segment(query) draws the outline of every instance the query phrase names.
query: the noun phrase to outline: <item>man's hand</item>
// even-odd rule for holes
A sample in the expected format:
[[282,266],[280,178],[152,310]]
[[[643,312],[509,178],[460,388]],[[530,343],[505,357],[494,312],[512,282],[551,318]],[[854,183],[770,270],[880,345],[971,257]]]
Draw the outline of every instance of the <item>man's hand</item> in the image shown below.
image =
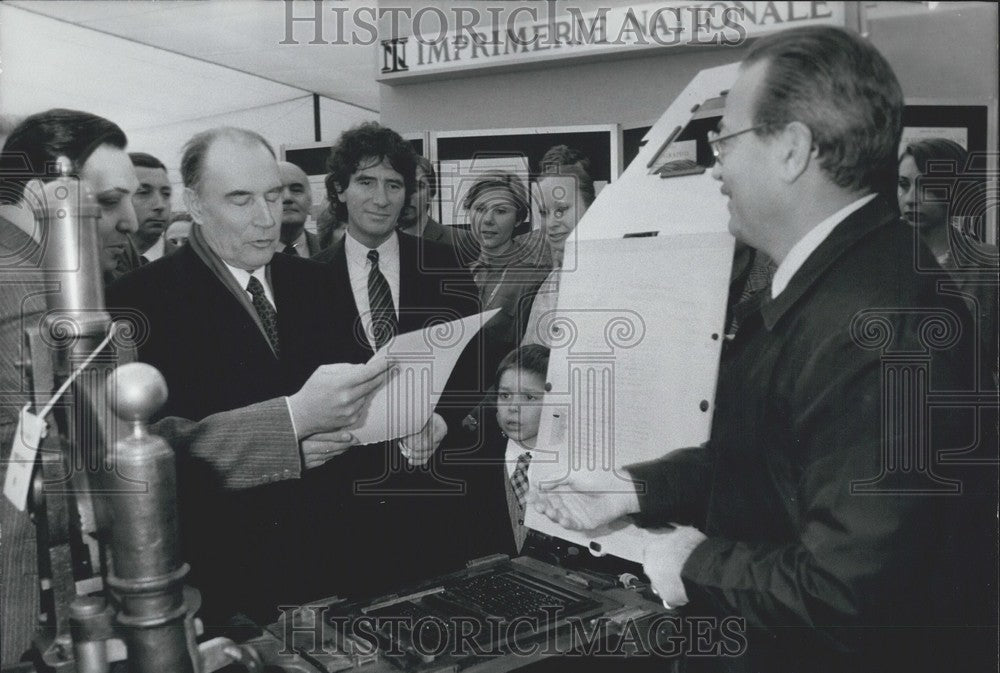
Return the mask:
[[610,471],[594,470],[576,472],[567,477],[554,482],[541,482],[529,492],[529,499],[538,511],[565,528],[573,530],[591,530],[628,514],[640,511],[635,483],[627,480]]
[[341,454],[357,443],[354,437],[350,432],[342,431],[322,433],[315,434],[301,441],[301,448],[305,469],[310,469],[322,465],[332,458]]
[[400,452],[408,459],[410,465],[423,465],[428,462],[448,431],[447,424],[439,414],[434,413],[422,429],[418,433],[399,439]]
[[369,397],[382,383],[384,373],[392,363],[384,359],[378,366],[343,364],[323,365],[317,368],[299,391],[288,398],[289,405],[298,437],[308,437],[317,433],[335,431],[352,425],[358,421]]
[[644,549],[643,565],[645,574],[650,578],[653,590],[669,608],[676,608],[687,604],[689,600],[681,576],[681,571],[688,558],[696,547],[708,537],[694,527],[680,526],[666,531],[652,533]]

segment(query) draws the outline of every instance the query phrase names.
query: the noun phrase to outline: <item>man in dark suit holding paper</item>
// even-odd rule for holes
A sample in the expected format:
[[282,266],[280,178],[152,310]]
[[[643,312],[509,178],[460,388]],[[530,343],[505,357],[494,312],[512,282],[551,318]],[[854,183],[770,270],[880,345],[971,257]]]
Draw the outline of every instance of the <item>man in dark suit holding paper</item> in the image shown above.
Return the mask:
[[[336,312],[330,293],[302,291],[332,285],[328,267],[288,255],[275,255],[280,245],[282,183],[272,148],[258,133],[223,127],[197,134],[186,146],[181,166],[187,205],[195,220],[189,244],[173,254],[138,270],[109,289],[109,307],[131,309],[145,321],[139,328],[139,358],[159,368],[171,391],[163,414],[196,419],[274,399],[284,406],[284,419],[302,445],[301,465],[312,468],[351,445],[351,435],[316,435],[333,429],[331,420],[350,398],[347,421],[357,418],[361,400],[375,388],[374,372],[358,365],[335,364]],[[306,600],[314,593],[300,567],[302,503],[300,482],[288,480],[294,470],[288,466],[270,475],[269,484],[237,493],[230,492],[210,462],[195,456],[181,464],[182,529],[196,584],[206,593],[209,620],[239,608],[269,622],[276,601]],[[261,445],[254,455],[264,459],[273,448]]]
[[970,355],[975,342],[967,310],[952,297],[937,293],[934,276],[914,273],[915,244],[886,195],[893,189],[903,106],[902,90],[887,62],[869,43],[846,31],[826,27],[786,30],[758,40],[750,50],[729,93],[719,134],[708,137],[716,158],[714,175],[729,200],[730,230],[740,241],[766,252],[779,266],[760,306],[740,327],[719,383],[711,439],[705,447],[678,450],[657,461],[625,467],[634,482],[616,482],[610,473],[580,473],[542,488],[536,507],[566,527],[585,530],[632,512],[645,524],[683,524],[651,538],[645,550],[644,569],[664,602],[698,616],[743,618],[747,628],[747,650],[690,662],[698,670],[821,671],[894,670],[986,670],[996,666],[996,409],[932,408],[929,396],[963,396],[990,381]]

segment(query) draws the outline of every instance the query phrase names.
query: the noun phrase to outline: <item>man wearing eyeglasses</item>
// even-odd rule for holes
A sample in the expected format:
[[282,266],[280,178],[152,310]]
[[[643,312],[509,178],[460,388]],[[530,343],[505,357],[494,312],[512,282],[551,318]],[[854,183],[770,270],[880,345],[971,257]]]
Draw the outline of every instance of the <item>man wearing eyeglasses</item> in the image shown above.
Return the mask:
[[680,449],[657,461],[627,467],[637,489],[625,493],[602,472],[582,473],[537,496],[537,508],[567,527],[586,530],[632,512],[646,525],[676,524],[670,532],[652,535],[644,553],[644,570],[664,603],[693,615],[745,619],[746,648],[691,662],[690,670],[819,671],[900,670],[984,670],[995,668],[996,619],[995,546],[996,463],[967,467],[946,460],[948,450],[970,457],[995,451],[995,414],[977,424],[976,414],[952,408],[931,409],[927,395],[950,396],[990,380],[972,357],[973,333],[963,306],[935,289],[935,276],[914,273],[914,242],[889,199],[901,130],[903,93],[888,63],[868,42],[841,29],[815,27],[784,31],[761,39],[751,49],[728,96],[718,133],[709,138],[717,159],[713,172],[728,200],[730,231],[742,242],[763,251],[779,265],[760,307],[741,324],[719,383],[711,439],[705,447]]

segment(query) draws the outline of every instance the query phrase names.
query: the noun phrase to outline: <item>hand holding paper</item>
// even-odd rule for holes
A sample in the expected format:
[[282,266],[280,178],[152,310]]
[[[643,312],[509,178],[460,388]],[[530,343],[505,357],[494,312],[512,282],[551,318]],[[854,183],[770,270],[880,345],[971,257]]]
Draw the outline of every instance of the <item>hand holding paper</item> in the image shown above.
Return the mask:
[[448,430],[446,422],[439,414],[433,413],[431,418],[419,433],[399,439],[399,448],[403,456],[407,458],[411,465],[423,465],[427,463],[446,435]]
[[466,347],[476,334],[499,310],[495,309],[490,311],[396,336],[373,356],[367,365],[381,372],[384,368],[382,362],[391,361],[393,365],[387,377],[381,377],[379,386],[372,395],[370,405],[360,413],[358,421],[348,428],[359,444],[371,444],[418,434],[424,429],[455,366]]
[[300,438],[323,432],[339,430],[358,421],[370,396],[385,380],[384,372],[392,365],[387,359],[373,359],[369,364],[355,365],[343,363],[319,366],[298,392],[288,398],[289,407],[297,433]]
[[569,476],[557,481],[541,481],[529,494],[529,500],[534,503],[535,509],[563,527],[572,530],[593,530],[630,513],[638,512],[639,505],[634,483],[621,478],[611,471],[597,470],[576,471]]
[[301,450],[305,469],[311,469],[324,464],[331,459],[343,453],[357,443],[353,436],[348,431],[336,431],[325,433],[317,433],[301,441]]

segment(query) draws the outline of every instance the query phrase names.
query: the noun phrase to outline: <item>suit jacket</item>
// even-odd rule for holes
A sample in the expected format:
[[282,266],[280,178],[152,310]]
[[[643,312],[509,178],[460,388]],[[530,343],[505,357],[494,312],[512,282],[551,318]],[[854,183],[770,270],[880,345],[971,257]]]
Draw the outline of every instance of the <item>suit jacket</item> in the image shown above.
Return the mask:
[[[0,352],[4,353],[0,360],[0,484],[5,480],[19,409],[31,400],[29,381],[22,374],[16,363],[22,360],[23,331],[39,321],[45,309],[43,277],[40,272],[40,247],[16,225],[0,217],[0,271],[3,275],[0,285]],[[20,512],[0,494],[0,630],[0,664],[14,664],[30,646],[37,620],[39,605],[38,575],[35,528],[28,512]]]
[[318,236],[308,231],[304,231],[309,258],[312,258],[319,254],[323,249],[320,245]]
[[[443,225],[429,217],[421,234],[418,238],[414,231],[399,229],[399,232],[439,246],[444,246],[450,249],[455,257],[447,261],[449,266],[467,267],[478,258],[480,251],[480,246],[470,231],[460,227]],[[447,269],[441,268],[434,271],[440,272]]]
[[[225,488],[240,489],[271,482],[279,478],[299,476],[301,468],[298,445],[284,400],[272,399],[237,410],[212,415],[198,422],[168,416],[152,426],[151,433],[164,437],[179,456],[203,462],[212,469]],[[4,480],[19,408],[33,401],[29,379],[15,365],[24,358],[22,336],[27,329],[37,326],[46,310],[44,292],[46,288],[41,268],[41,247],[14,225],[0,218],[0,270],[4,275],[0,288],[0,351],[6,354],[0,361],[0,484]],[[0,638],[3,665],[14,663],[30,648],[39,610],[38,569],[36,531],[28,512],[20,512],[5,498],[0,497]]]
[[479,256],[480,248],[478,243],[470,230],[459,227],[443,225],[432,218],[428,218],[422,234],[422,238],[433,243],[450,246],[454,250],[459,263],[463,266],[467,266]]
[[[628,468],[633,477],[650,485],[640,502],[646,523],[679,522],[701,527],[708,537],[691,554],[681,572],[691,614],[716,617],[735,615],[746,619],[748,648],[741,656],[711,660],[713,669],[786,671],[926,670],[987,670],[996,650],[996,463],[964,466],[943,452],[952,449],[968,460],[996,458],[995,410],[976,413],[954,407],[930,408],[929,393],[943,400],[976,389],[977,373],[968,313],[957,298],[937,291],[933,275],[914,273],[912,230],[899,224],[891,205],[877,197],[840,223],[794,275],[786,289],[774,300],[766,290],[760,308],[741,325],[720,375],[711,438],[707,447],[677,451],[660,460]],[[967,627],[974,624],[992,624],[991,630]]]
[[[455,454],[447,439],[426,468],[410,469],[394,443],[354,448],[307,475],[317,511],[335,511],[337,515],[317,522],[315,545],[328,567],[340,562],[338,573],[326,572],[327,593],[358,596],[381,593],[423,577],[463,565],[468,551],[455,531],[466,529],[469,504],[465,501],[461,467],[455,465]],[[468,272],[458,267],[449,249],[398,233],[400,256],[399,323],[401,333],[423,328],[429,320],[450,320],[478,312],[474,286]],[[338,361],[365,362],[373,353],[359,326],[360,318],[351,288],[344,239],[316,258],[327,263],[334,272],[332,292],[336,299],[340,329]],[[480,396],[479,343],[475,339],[458,363],[437,409],[449,425],[449,438],[457,437],[461,419]]]
[[[205,244],[197,226],[188,245],[171,255],[141,268],[111,286],[108,305],[123,318],[141,316],[137,339],[139,359],[157,367],[166,379],[170,394],[163,413],[195,420],[296,392],[319,365],[331,361],[334,332],[334,311],[326,293],[305,290],[331,286],[329,268],[306,259],[276,253],[268,267],[277,314],[281,359],[275,356],[248,297]],[[273,483],[238,492],[228,492],[218,473],[196,455],[180,463],[181,518],[187,554],[192,563],[192,580],[206,595],[206,614],[214,620],[239,609],[259,619],[271,619],[276,602],[303,599],[311,593],[296,565],[301,552],[303,519],[298,485],[284,479],[293,475],[290,467],[271,473]],[[256,450],[267,456],[274,448],[260,444]]]
[[980,338],[980,357],[990,365],[995,384],[998,380],[998,315],[1000,311],[1000,283],[998,279],[998,248],[963,235],[952,235],[950,252],[942,265],[948,272],[976,319],[976,325]]

